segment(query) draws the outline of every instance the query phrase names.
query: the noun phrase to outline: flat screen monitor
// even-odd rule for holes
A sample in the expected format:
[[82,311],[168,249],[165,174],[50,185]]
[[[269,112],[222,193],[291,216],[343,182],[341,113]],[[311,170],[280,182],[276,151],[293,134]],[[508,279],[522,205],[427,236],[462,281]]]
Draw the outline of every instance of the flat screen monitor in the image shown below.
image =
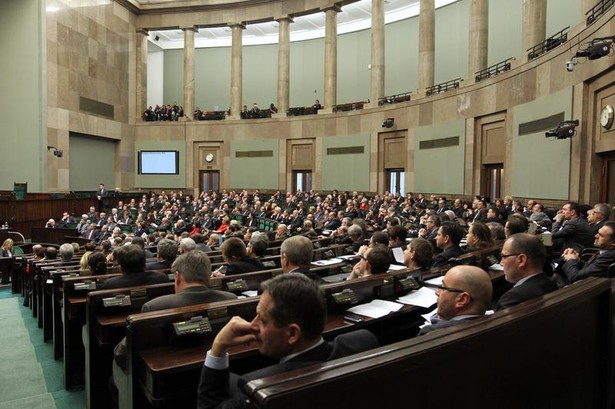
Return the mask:
[[179,151],[164,151],[161,150],[157,151],[138,151],[138,173],[142,175],[172,175],[179,174]]

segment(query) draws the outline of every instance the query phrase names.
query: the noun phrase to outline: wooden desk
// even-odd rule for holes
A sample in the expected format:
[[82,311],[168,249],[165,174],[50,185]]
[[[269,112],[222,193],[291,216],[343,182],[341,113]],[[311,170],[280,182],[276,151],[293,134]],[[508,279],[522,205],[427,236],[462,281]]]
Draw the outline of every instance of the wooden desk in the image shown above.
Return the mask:
[[611,306],[613,301],[610,282],[606,279],[590,278],[580,283],[502,311],[478,321],[470,321],[423,336],[345,358],[250,382],[244,389],[253,405],[258,408],[283,408],[304,409],[331,406],[331,396],[336,396],[335,405],[342,408],[375,407],[400,407],[400,401],[417,408],[515,408],[610,408],[612,396],[613,355]]

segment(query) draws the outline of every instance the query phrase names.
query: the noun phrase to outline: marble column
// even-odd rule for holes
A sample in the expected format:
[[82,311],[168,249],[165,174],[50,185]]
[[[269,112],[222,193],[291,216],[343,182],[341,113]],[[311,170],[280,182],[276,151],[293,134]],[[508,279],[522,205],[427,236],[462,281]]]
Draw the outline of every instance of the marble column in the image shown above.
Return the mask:
[[487,68],[488,62],[488,10],[489,0],[471,0],[469,38],[469,56],[468,79],[475,79],[475,73],[483,69]]
[[378,106],[378,100],[384,96],[385,78],[385,42],[384,19],[384,0],[372,0],[371,55],[371,85],[370,100],[371,106]]
[[245,29],[245,25],[241,24],[233,24],[230,25],[232,32],[231,68],[231,119],[240,119],[240,115],[242,106],[242,30]]
[[523,34],[523,51],[525,51],[545,40],[546,36],[546,10],[547,0],[523,0],[523,22],[522,26]]
[[147,64],[148,46],[147,42],[149,32],[144,29],[142,30],[138,30],[136,34],[136,102],[137,108],[136,110],[137,120],[143,120],[142,114],[147,108]]
[[434,71],[435,49],[435,4],[434,0],[420,0],[419,29],[419,49],[418,86],[420,94],[425,92],[425,88],[434,85]]
[[325,46],[324,69],[324,109],[320,111],[324,113],[331,112],[333,108],[337,103],[337,13],[342,10],[337,7],[325,9],[326,20],[325,25]]
[[278,116],[286,116],[289,108],[289,89],[290,67],[290,31],[289,26],[292,21],[288,16],[277,20],[279,24],[278,72],[277,99]]
[[187,27],[182,29],[184,33],[184,114],[184,120],[192,120],[195,107],[195,76],[194,69],[195,65],[194,60],[195,53],[194,38],[196,27]]

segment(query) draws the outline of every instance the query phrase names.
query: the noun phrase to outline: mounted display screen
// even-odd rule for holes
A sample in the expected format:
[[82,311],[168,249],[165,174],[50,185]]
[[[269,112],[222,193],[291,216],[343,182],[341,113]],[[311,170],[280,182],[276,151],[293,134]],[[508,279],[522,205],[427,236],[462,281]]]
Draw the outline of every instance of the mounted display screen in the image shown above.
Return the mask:
[[138,173],[142,175],[172,175],[179,174],[179,151],[138,151]]

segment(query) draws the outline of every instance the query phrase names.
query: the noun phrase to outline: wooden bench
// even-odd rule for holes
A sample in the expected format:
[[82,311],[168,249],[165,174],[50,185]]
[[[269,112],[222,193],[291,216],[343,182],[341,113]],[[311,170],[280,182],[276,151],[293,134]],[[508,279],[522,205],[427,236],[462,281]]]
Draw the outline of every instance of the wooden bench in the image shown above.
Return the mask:
[[[64,367],[64,383],[66,389],[85,384],[85,351],[82,340],[82,329],[86,322],[86,296],[88,292],[100,287],[107,279],[119,276],[119,274],[110,274],[87,277],[74,277],[66,276],[62,277],[63,289],[63,345]],[[85,280],[89,282],[84,284]]]
[[402,403],[421,408],[608,408],[612,398],[613,355],[612,302],[611,283],[608,279],[590,278],[579,283],[505,310],[480,320],[465,323],[423,336],[345,358],[250,382],[244,388],[254,408],[277,408],[310,409],[316,407],[330,407],[335,396],[335,406],[343,408],[372,407],[399,407]]
[[[132,315],[127,318],[128,372],[128,383],[132,393],[134,407],[162,406],[187,407],[194,404],[199,376],[205,353],[219,329],[234,315],[238,315],[247,320],[253,320],[259,297],[252,298]],[[339,334],[360,327],[370,328],[378,332],[380,328],[386,327],[383,322],[387,320],[397,329],[408,331],[412,326],[415,334],[422,320],[419,314],[423,309],[406,305],[400,312],[391,314],[383,319],[368,319],[358,325],[343,321],[345,306],[338,308],[332,300],[333,295],[347,289],[353,290],[358,302],[368,301],[379,295],[384,284],[392,284],[396,274],[402,277],[411,273],[407,270],[378,276],[374,276],[322,286],[329,305],[330,312],[326,328],[326,338],[330,339]],[[189,320],[199,317],[208,317],[213,331],[207,334],[195,344],[184,345],[173,338],[170,334],[171,323]],[[267,361],[257,353],[257,347],[253,346],[236,348],[231,355],[234,370],[240,372],[253,370]],[[129,403],[121,407],[131,407]]]
[[86,397],[91,407],[107,408],[111,406],[108,390],[108,380],[111,375],[111,365],[113,358],[113,350],[125,335],[126,316],[140,312],[143,304],[159,296],[174,293],[174,283],[168,283],[126,288],[92,291],[87,294],[86,309],[86,325],[84,331],[85,357],[85,375]]

